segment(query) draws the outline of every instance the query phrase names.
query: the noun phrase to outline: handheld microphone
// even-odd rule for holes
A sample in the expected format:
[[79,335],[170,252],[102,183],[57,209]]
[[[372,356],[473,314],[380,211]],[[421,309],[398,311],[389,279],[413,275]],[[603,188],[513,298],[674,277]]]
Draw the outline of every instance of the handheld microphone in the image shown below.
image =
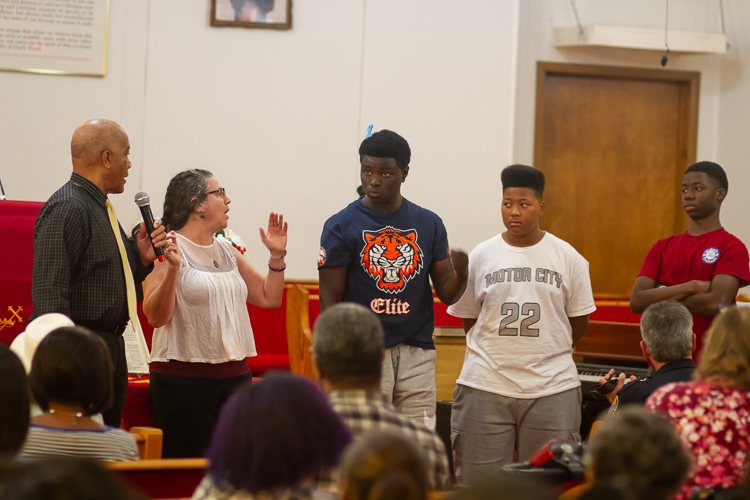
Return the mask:
[[[149,236],[153,230],[155,221],[150,206],[150,200],[148,194],[145,192],[141,191],[135,194],[135,202],[140,209]],[[154,252],[160,262],[165,262],[164,252],[162,248],[158,248],[154,246]]]

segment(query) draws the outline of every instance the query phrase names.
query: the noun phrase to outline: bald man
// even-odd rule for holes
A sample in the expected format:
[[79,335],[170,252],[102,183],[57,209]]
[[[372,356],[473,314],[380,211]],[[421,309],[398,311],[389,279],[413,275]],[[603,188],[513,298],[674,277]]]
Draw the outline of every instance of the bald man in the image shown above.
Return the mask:
[[[118,245],[109,221],[106,205],[108,194],[123,193],[130,164],[130,148],[128,136],[117,123],[107,120],[92,120],[82,124],[75,130],[71,143],[73,172],[69,181],[49,198],[39,212],[34,228],[34,254],[32,284],[33,313],[31,319],[46,313],[57,312],[69,316],[76,324],[88,327],[101,336],[109,346],[114,368],[114,402],[112,408],[103,414],[105,423],[119,428],[127,390],[127,368],[122,334],[129,319],[125,278]],[[141,282],[152,269],[155,257],[151,242],[159,248],[167,244],[165,231],[158,220],[149,236],[143,223],[135,243],[128,241],[126,233],[119,227],[135,283]]]

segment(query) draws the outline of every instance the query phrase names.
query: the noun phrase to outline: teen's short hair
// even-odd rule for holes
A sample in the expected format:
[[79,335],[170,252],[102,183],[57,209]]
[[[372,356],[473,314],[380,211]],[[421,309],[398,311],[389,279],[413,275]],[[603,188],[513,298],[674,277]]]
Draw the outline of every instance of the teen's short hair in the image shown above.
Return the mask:
[[545,186],[545,177],[542,172],[530,166],[518,164],[514,164],[507,167],[502,171],[501,176],[503,191],[508,188],[529,188],[535,191],[537,198],[541,199]]
[[690,166],[685,172],[685,174],[692,172],[701,172],[705,173],[710,177],[716,180],[721,188],[723,188],[728,194],[728,178],[723,168],[718,163],[707,161],[700,161]]
[[330,405],[325,395],[308,379],[286,373],[276,373],[266,376],[259,383],[248,383],[235,390],[222,409],[207,454],[210,461],[209,474],[216,485],[228,484],[237,489],[253,493],[297,486],[304,479],[317,475],[320,471],[337,465],[341,454],[353,437],[346,425]]
[[23,445],[29,425],[30,417],[29,392],[25,368],[20,359],[4,344],[0,343],[0,459],[13,459]]
[[685,448],[673,425],[663,416],[651,413],[638,405],[631,405],[621,409],[604,420],[589,444],[587,461],[595,480],[595,484],[627,484],[630,490],[636,493],[636,498],[666,499],[679,490],[684,483],[692,466],[692,460],[689,452]]
[[324,311],[315,322],[313,334],[313,351],[321,376],[335,384],[347,379],[358,379],[362,382],[376,383],[380,381],[384,346],[384,335],[381,321],[373,312],[361,305],[352,303],[340,303]]
[[40,343],[35,352],[29,376],[29,383],[32,395],[42,410],[47,412],[50,403],[82,406],[86,415],[92,415],[105,411],[111,407],[113,400],[113,368],[108,347],[100,337],[87,328],[77,326],[57,329],[47,335]]
[[359,149],[360,160],[365,156],[381,158],[390,158],[394,159],[401,170],[405,169],[410,163],[411,152],[408,142],[398,134],[392,131],[384,129],[373,134],[362,142]]
[[640,323],[641,334],[651,356],[658,362],[665,363],[690,356],[692,351],[692,335],[693,319],[688,309],[681,302],[671,301],[665,301],[652,304],[644,311]]

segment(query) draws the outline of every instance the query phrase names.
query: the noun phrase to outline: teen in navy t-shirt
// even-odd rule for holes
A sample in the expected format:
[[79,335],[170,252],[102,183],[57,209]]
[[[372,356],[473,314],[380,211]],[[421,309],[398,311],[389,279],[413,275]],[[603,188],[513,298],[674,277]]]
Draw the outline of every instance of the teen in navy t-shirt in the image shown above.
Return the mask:
[[320,267],[347,266],[346,284],[342,300],[363,304],[381,317],[385,333],[385,347],[390,348],[402,343],[426,349],[433,349],[434,303],[429,281],[429,269],[433,262],[448,259],[447,233],[441,220],[437,215],[402,198],[401,206],[394,213],[382,213],[367,207],[358,199],[326,222],[321,238],[321,248],[325,250],[325,261]]
[[407,141],[394,132],[383,130],[365,139],[360,147],[361,180],[365,195],[328,220],[323,229],[318,267],[319,271],[321,311],[339,302],[355,302],[369,308],[380,317],[384,327],[386,354],[383,366],[381,390],[400,412],[415,419],[430,422],[435,413],[434,348],[432,337],[434,326],[433,300],[429,276],[441,301],[450,305],[458,300],[466,288],[468,257],[464,252],[449,252],[445,227],[437,215],[410,202],[401,196],[400,189],[409,172],[410,150]]

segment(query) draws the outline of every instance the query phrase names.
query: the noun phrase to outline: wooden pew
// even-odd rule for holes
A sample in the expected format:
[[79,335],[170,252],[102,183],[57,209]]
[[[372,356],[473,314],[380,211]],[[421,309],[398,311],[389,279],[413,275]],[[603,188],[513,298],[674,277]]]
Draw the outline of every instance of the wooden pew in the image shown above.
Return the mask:
[[163,438],[163,433],[161,429],[153,427],[131,427],[129,431],[135,438],[138,446],[139,458],[143,460],[161,459]]
[[118,473],[124,480],[144,493],[150,498],[161,499],[190,498],[205,474],[208,464],[208,460],[204,458],[192,458],[190,459],[175,459],[145,460],[121,462],[111,462],[105,463],[106,467]]
[[292,373],[303,375],[311,379],[315,379],[313,368],[311,349],[312,345],[312,335],[309,318],[309,292],[302,286],[298,284],[292,286],[287,290],[286,303],[286,324],[290,369]]

